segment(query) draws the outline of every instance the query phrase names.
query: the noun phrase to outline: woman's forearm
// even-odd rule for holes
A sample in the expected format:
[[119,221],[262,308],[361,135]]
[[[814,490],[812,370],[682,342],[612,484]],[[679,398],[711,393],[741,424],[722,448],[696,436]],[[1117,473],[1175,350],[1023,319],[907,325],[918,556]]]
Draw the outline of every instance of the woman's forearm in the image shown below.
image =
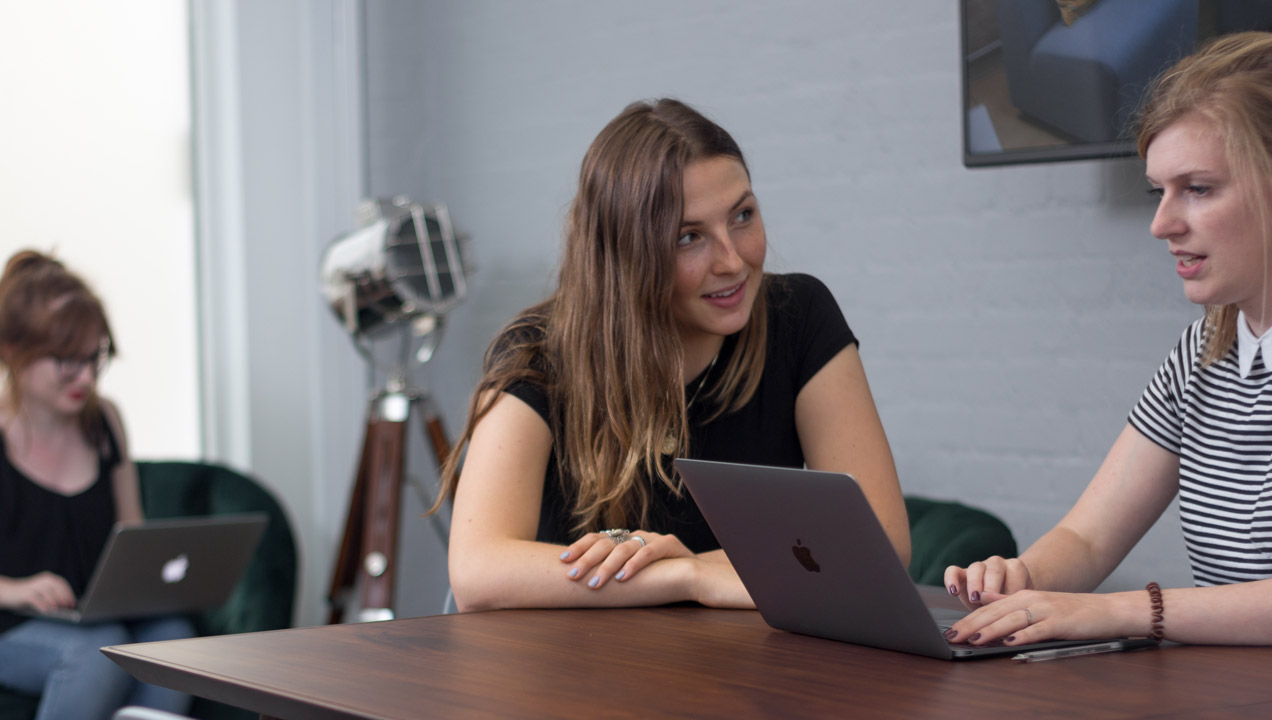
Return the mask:
[[452,588],[458,608],[465,611],[521,607],[592,607],[647,606],[698,599],[695,595],[693,563],[701,561],[689,558],[669,558],[653,562],[629,579],[622,582],[610,581],[597,588],[588,587],[588,577],[572,579],[566,575],[570,567],[559,559],[564,546],[520,540],[498,540],[473,548],[452,549],[449,566]]
[[1019,556],[1029,571],[1032,587],[1036,589],[1069,592],[1090,592],[1113,570],[1098,559],[1089,544],[1077,533],[1062,525],[1052,529]]

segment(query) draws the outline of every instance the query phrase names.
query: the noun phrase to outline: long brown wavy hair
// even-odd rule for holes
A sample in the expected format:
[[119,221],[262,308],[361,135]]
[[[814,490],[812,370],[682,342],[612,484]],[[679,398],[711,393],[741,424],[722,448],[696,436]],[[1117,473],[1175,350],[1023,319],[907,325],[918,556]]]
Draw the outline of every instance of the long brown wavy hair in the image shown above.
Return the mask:
[[[1263,228],[1267,229],[1270,209],[1254,199],[1266,196],[1272,185],[1272,32],[1243,32],[1216,38],[1160,76],[1150,90],[1140,111],[1137,144],[1139,155],[1144,158],[1153,139],[1171,124],[1189,115],[1196,115],[1209,120],[1224,139],[1226,157],[1235,176],[1249,182],[1254,213]],[[1203,364],[1207,365],[1225,356],[1235,342],[1238,311],[1235,305],[1206,306]],[[1265,255],[1269,239],[1265,237]]]
[[[736,142],[724,129],[679,100],[662,99],[630,104],[599,133],[586,154],[564,232],[565,245],[556,290],[547,300],[524,311],[501,332],[486,354],[484,372],[471,401],[465,431],[442,469],[443,489],[432,512],[457,488],[462,454],[476,427],[501,393],[519,380],[544,386],[552,413],[553,448],[578,532],[645,523],[654,480],[679,493],[681,488],[664,461],[663,446],[669,431],[677,441],[676,455],[688,452],[689,434],[683,382],[683,352],[671,305],[676,268],[676,244],[683,213],[682,177],[687,164],[724,155],[747,165]],[[753,396],[763,370],[767,319],[764,284],[756,299],[749,320],[717,380],[699,402],[711,401],[715,416],[741,407]]]
[[[49,356],[71,357],[81,354],[86,346],[95,346],[105,338],[110,356],[115,355],[115,344],[102,303],[82,279],[70,271],[59,261],[34,250],[21,250],[10,258],[0,279],[0,362],[6,371],[7,390],[13,410],[17,413],[23,401],[17,378],[36,361]],[[105,431],[94,386],[80,415],[79,422],[86,438],[92,446],[104,441]]]

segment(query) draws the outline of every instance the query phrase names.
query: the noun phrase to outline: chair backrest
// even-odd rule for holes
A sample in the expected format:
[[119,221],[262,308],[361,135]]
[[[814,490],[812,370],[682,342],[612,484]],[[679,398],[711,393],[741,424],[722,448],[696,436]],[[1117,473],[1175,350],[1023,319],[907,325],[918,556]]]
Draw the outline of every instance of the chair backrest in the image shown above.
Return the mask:
[[203,635],[225,634],[287,628],[291,626],[296,592],[297,551],[292,530],[282,506],[269,491],[254,479],[229,468],[215,464],[179,461],[137,461],[144,515],[149,518],[229,514],[263,510],[268,516],[268,523],[254,557],[225,605],[195,617],[197,629]]
[[958,503],[906,496],[905,503],[909,519],[911,538],[911,559],[909,570],[912,580],[921,585],[944,586],[944,570],[951,565],[963,566],[992,556],[1015,557],[1017,553],[1017,544],[1009,528],[998,518],[987,512]]

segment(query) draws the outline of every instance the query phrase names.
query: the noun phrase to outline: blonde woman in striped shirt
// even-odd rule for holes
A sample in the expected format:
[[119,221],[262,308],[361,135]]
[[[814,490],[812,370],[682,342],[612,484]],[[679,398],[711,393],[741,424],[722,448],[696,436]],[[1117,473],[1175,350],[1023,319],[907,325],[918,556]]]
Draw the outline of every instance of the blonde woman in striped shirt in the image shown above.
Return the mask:
[[[974,611],[950,629],[950,640],[980,644],[1000,639],[1010,645],[1055,638],[1150,636],[1192,644],[1272,644],[1272,249],[1272,33],[1243,33],[1219,38],[1165,73],[1151,90],[1141,113],[1138,147],[1159,206],[1150,228],[1175,258],[1188,300],[1206,306],[1205,317],[1189,327],[1151,382],[1088,488],[1061,522],[1016,559],[991,558],[964,568],[950,567],[944,576],[949,590]],[[1196,587],[1095,594],[1090,592],[1116,567],[1177,495]]]

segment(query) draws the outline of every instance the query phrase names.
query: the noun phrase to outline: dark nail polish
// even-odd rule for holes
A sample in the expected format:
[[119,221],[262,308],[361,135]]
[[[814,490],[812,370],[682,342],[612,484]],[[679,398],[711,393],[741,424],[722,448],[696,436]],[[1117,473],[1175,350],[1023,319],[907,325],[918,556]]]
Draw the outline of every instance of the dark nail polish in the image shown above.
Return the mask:
[[947,640],[951,640],[957,636],[957,631],[951,628],[945,631],[944,636]]
[[1006,636],[1005,641],[1006,643],[1010,643],[1015,641],[1015,636],[1011,635],[1007,637]]
[[980,602],[980,594],[977,590],[970,593],[970,600],[973,602]]
[[976,641],[981,638],[981,634],[979,632],[974,634],[967,639],[967,642],[971,643]]
[[958,595],[958,589],[956,585],[951,584],[948,588],[949,595],[956,596]]

